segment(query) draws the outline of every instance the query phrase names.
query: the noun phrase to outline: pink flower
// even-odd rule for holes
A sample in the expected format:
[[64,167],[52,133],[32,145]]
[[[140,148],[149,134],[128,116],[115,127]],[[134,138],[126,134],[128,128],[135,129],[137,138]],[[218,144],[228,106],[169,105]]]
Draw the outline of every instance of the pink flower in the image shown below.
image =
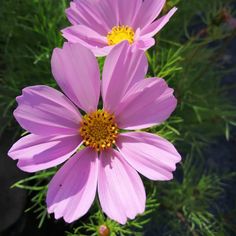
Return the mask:
[[[34,86],[23,89],[23,94],[17,98],[18,106],[14,113],[15,118],[24,129],[31,133],[15,143],[9,152],[9,156],[14,160],[18,159],[18,167],[27,172],[35,172],[55,166],[67,161],[56,174],[49,184],[46,201],[49,213],[54,213],[56,219],[63,217],[66,222],[72,222],[85,215],[93,202],[98,188],[98,194],[103,211],[111,218],[122,224],[126,222],[127,218],[132,219],[138,214],[144,212],[146,199],[144,187],[138,172],[152,180],[172,180],[172,174],[181,158],[172,144],[166,140],[156,135],[143,132],[129,132],[132,130],[145,128],[161,123],[167,119],[176,107],[176,100],[173,94],[173,89],[169,88],[164,80],[159,78],[144,79],[147,71],[147,61],[143,52],[138,50],[133,53],[127,42],[122,42],[114,48],[106,59],[101,80],[100,81],[99,67],[95,57],[90,50],[79,44],[64,43],[63,49],[55,49],[52,58],[52,71],[57,83],[65,94],[47,86]],[[103,109],[97,109],[101,106],[100,97],[100,90],[103,103]],[[78,151],[83,143],[85,147]],[[87,114],[83,116],[80,110]],[[121,133],[121,129],[127,131]]]
[[226,20],[226,21],[232,30],[235,30],[236,28],[236,18],[235,18],[231,16]]
[[79,43],[92,50],[96,56],[107,56],[114,45],[124,40],[128,40],[131,45],[135,48],[146,50],[153,46],[155,43],[153,36],[161,30],[175,12],[178,9],[174,7],[169,13],[156,20],[155,20],[160,13],[165,4],[165,0],[87,0],[75,0],[71,2],[70,6],[66,11],[67,17],[73,26],[66,28],[62,30],[63,36],[70,42],[75,43]]

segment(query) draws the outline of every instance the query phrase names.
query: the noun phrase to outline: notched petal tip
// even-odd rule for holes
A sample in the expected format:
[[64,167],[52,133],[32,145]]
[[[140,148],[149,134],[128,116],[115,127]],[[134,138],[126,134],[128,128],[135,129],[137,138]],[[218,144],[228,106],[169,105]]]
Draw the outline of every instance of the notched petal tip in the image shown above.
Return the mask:
[[117,145],[118,149],[126,161],[141,174],[152,180],[164,181],[168,181],[173,179],[173,173],[176,169],[176,165],[181,159],[180,155],[175,148],[173,144],[163,138],[156,135],[144,132],[129,132],[131,133],[121,134],[117,141]]
[[18,159],[14,156],[14,145],[9,149],[11,150],[8,150],[7,154],[11,159],[16,160]]
[[173,11],[174,14],[178,9],[177,7],[174,7],[169,11]]
[[56,219],[63,218],[67,223],[71,223],[75,221],[87,213],[93,202],[96,194],[97,183],[98,169],[98,160],[97,153],[90,150],[90,148],[86,148],[76,154],[63,165],[53,178],[49,184],[48,189],[46,200],[48,212],[53,213]]
[[28,173],[34,173],[38,171],[39,170],[34,170],[27,166],[23,166],[21,165],[21,161],[19,160],[18,159],[17,166],[21,171]]
[[137,172],[127,163],[119,152],[113,149],[111,149],[102,153],[101,156],[99,173],[98,182],[98,193],[101,205],[103,210],[109,218],[113,219],[121,224],[125,224],[128,219],[133,219],[139,214],[143,212],[145,208],[146,196],[144,187],[141,179]]

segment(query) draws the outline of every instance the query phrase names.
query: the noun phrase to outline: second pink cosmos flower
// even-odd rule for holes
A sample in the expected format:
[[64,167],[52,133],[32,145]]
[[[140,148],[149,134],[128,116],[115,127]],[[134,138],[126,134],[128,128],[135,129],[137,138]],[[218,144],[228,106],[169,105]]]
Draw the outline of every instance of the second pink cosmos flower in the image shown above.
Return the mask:
[[[173,94],[173,89],[169,88],[163,79],[155,78],[144,79],[147,71],[147,59],[142,51],[132,52],[127,42],[123,42],[114,48],[106,59],[101,82],[100,78],[99,67],[95,57],[89,50],[79,44],[73,44],[65,43],[63,49],[55,49],[52,58],[52,71],[57,83],[65,94],[47,86],[34,86],[23,89],[23,94],[17,98],[18,106],[14,113],[15,118],[24,129],[31,133],[14,144],[9,153],[14,160],[18,159],[18,168],[28,172],[35,172],[55,166],[67,161],[56,174],[51,181],[48,188],[47,199],[48,213],[54,213],[56,219],[63,217],[66,222],[73,222],[85,214],[93,203],[97,189],[102,209],[109,217],[123,224],[129,219],[133,219],[138,213],[144,212],[146,197],[144,187],[138,172],[152,180],[169,180],[173,178],[172,174],[181,158],[172,144],[166,140],[156,135],[143,132],[132,132],[128,130],[142,129],[161,123],[167,119],[176,107],[176,100]],[[84,143],[84,149],[78,150]]]
[[75,0],[71,2],[70,6],[66,11],[67,16],[72,25],[74,25],[62,30],[63,36],[70,42],[75,43],[79,43],[92,50],[96,56],[103,56],[108,55],[111,49],[118,43],[124,40],[128,40],[128,41],[132,47],[144,50],[147,50],[155,44],[154,36],[162,29],[176,11],[175,7],[168,12],[167,14],[156,20],[155,20],[161,12],[165,4],[166,0],[88,0]]

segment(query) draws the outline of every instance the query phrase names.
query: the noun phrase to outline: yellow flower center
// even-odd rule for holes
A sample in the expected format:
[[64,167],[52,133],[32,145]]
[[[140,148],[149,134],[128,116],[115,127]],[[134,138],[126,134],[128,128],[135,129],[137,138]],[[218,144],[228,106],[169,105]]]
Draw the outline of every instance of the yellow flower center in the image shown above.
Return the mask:
[[134,41],[134,35],[135,35],[134,31],[131,27],[122,25],[123,26],[117,26],[113,27],[111,31],[107,34],[108,45],[114,45],[120,43],[121,41],[128,40],[128,41],[131,45]]
[[84,115],[81,123],[81,127],[79,131],[81,136],[82,136],[84,143],[85,146],[89,146],[93,148],[97,151],[101,151],[111,147],[114,143],[115,144],[118,133],[118,127],[115,121],[115,116],[103,110],[97,110],[97,111]]

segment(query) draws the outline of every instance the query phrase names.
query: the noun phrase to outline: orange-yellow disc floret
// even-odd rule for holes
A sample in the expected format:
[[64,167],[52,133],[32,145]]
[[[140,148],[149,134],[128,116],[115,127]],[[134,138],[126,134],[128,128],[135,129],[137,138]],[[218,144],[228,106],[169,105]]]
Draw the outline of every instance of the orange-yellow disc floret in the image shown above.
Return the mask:
[[115,121],[115,119],[114,115],[107,112],[107,111],[102,110],[98,110],[92,113],[84,115],[81,123],[81,127],[79,131],[84,141],[84,146],[89,146],[93,148],[97,151],[101,151],[111,147],[114,143],[115,144],[118,133],[118,127]]
[[127,40],[131,45],[134,41],[134,38],[135,34],[133,29],[131,27],[122,25],[123,26],[117,26],[113,27],[111,31],[107,34],[107,37],[108,45],[114,45],[119,43],[124,40]]

